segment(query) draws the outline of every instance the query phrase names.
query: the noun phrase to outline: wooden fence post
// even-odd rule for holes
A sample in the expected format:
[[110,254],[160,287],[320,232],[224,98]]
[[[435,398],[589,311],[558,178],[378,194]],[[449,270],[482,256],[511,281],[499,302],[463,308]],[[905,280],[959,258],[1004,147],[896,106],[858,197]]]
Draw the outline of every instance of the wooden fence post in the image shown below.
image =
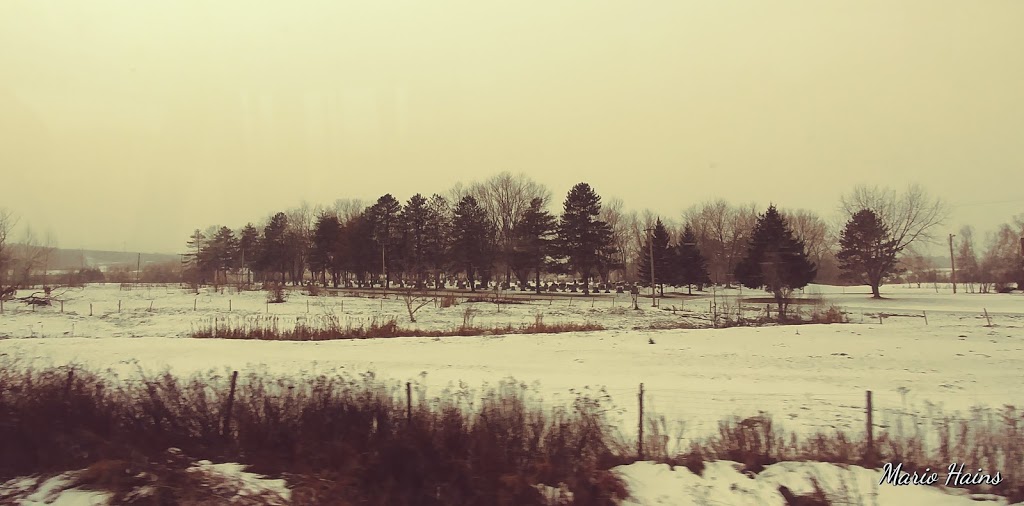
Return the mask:
[[121,308],[122,302],[119,298],[118,305],[118,313],[122,312],[121,311]]
[[89,305],[90,310],[89,315],[89,316],[93,316],[93,306],[91,302]]
[[638,399],[639,403],[638,432],[638,456],[640,460],[644,459],[643,435],[644,421],[644,385],[642,382],[639,387]]
[[60,302],[61,309],[60,310],[61,313],[64,313],[64,302],[62,299]]
[[411,391],[411,382],[407,382],[406,385],[407,409],[407,423],[411,424],[412,418],[412,409],[411,402],[412,404]]
[[875,457],[873,430],[873,416],[872,391],[868,390],[866,392],[866,423],[867,451],[865,458],[869,466],[873,466]]
[[925,310],[923,310],[922,313],[924,317],[924,321],[927,327],[928,324],[927,315]]
[[230,386],[229,394],[224,418],[222,432],[222,437],[228,437],[230,434],[230,426],[232,414],[238,371],[233,371]]
[[64,394],[66,400],[70,393],[71,387],[72,389],[74,371],[73,369],[68,371],[67,375],[67,379]]
[[985,319],[986,317],[987,322],[987,326],[990,327],[992,326],[990,317],[989,316],[986,308],[983,308]]

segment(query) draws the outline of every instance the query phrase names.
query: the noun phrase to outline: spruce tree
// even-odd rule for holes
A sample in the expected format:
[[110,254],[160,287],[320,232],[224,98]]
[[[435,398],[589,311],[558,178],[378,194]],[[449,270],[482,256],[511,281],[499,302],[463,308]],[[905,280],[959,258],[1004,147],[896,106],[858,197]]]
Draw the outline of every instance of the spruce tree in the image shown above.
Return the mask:
[[428,201],[425,228],[424,261],[434,276],[434,288],[442,288],[442,276],[448,261],[447,255],[449,247],[452,221],[451,215],[452,211],[447,199],[440,195],[434,193]]
[[[260,245],[260,233],[252,223],[248,223],[239,233],[238,248],[238,261],[236,265],[243,269],[247,270],[247,276],[251,276],[251,272],[256,268],[260,253],[259,249]],[[246,283],[251,282],[251,279],[247,278]]]
[[381,250],[382,265],[385,289],[390,288],[391,274],[399,269],[400,255],[396,254],[395,247],[400,239],[400,219],[401,203],[390,194],[385,194],[379,198],[371,208],[370,214],[373,224],[374,237]]
[[417,289],[422,289],[427,262],[428,232],[428,225],[429,213],[428,202],[421,194],[416,194],[408,200],[401,213],[402,243],[402,255],[407,272],[413,275]]
[[809,260],[803,242],[795,237],[794,233],[773,204],[765,212],[759,216],[750,239],[745,257],[737,265],[735,271],[736,278],[747,288],[763,288],[774,295],[777,304],[780,322],[785,319],[788,298],[792,290],[804,287],[813,280],[816,274],[816,265]]
[[283,212],[277,212],[264,228],[261,251],[260,265],[263,270],[269,273],[276,273],[280,274],[279,281],[283,283],[285,279],[285,274],[290,268],[290,247],[288,241],[288,218]]
[[353,273],[359,286],[364,287],[369,281],[369,276],[381,272],[381,247],[377,242],[374,236],[374,220],[372,214],[372,208],[368,208],[344,224],[342,228],[341,241],[342,245],[339,252],[342,256],[341,263],[346,271]]
[[583,294],[589,294],[589,281],[612,245],[612,236],[610,227],[599,219],[601,207],[601,197],[586,183],[582,182],[575,185],[569,192],[563,204],[563,213],[560,219],[558,229],[558,248],[560,255],[566,259],[569,267],[580,275],[583,281]]
[[314,227],[312,242],[309,255],[310,270],[314,273],[314,277],[319,279],[323,285],[327,286],[327,273],[330,273],[332,287],[337,288],[340,280],[339,243],[341,239],[341,224],[337,216],[332,213],[322,212],[317,217]]
[[888,228],[875,212],[869,209],[862,209],[853,215],[846,224],[840,238],[840,252],[836,255],[844,278],[866,284],[871,287],[873,298],[880,298],[879,286],[885,277],[898,272],[897,259],[897,241],[891,237]]
[[512,261],[514,269],[533,271],[534,275],[536,293],[541,294],[540,280],[542,272],[544,271],[552,252],[556,227],[556,220],[544,207],[543,198],[534,198],[513,230],[513,252]]
[[489,270],[492,259],[492,246],[490,241],[493,227],[487,217],[485,210],[479,205],[474,197],[467,195],[460,200],[454,212],[452,227],[451,256],[453,261],[460,269],[464,271],[472,291],[476,291],[476,283],[477,275]]
[[691,225],[686,225],[683,234],[675,248],[675,269],[676,281],[681,285],[687,285],[688,294],[692,294],[692,286],[697,285],[699,289],[711,281],[706,260],[699,249],[696,235]]
[[228,271],[234,267],[235,259],[238,254],[238,243],[232,230],[227,227],[220,227],[212,239],[208,242],[205,255],[208,268],[213,273],[214,279],[214,285],[218,283],[219,274],[223,272],[226,281]]
[[[645,242],[642,251],[639,256],[638,269],[638,277],[641,282],[649,286],[653,283],[658,286],[661,296],[664,296],[664,285],[672,281],[676,276],[672,249],[670,245],[670,238],[667,230],[659,217],[656,221],[654,229]],[[651,280],[651,259],[652,253],[654,262],[654,281]]]

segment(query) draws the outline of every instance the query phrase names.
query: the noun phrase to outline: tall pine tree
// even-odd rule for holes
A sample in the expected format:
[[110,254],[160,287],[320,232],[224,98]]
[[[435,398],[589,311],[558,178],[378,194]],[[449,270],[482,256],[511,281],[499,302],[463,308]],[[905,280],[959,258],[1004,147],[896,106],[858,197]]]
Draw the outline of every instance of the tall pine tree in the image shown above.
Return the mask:
[[429,213],[428,202],[421,194],[416,194],[409,199],[401,212],[402,232],[402,255],[405,260],[404,264],[407,273],[412,275],[417,289],[422,289],[427,265],[428,231],[428,225]]
[[897,241],[891,238],[888,228],[875,212],[869,209],[862,209],[853,215],[845,226],[840,238],[840,251],[837,255],[844,278],[866,284],[871,287],[873,298],[880,298],[880,285],[886,276],[897,272]]
[[264,228],[262,243],[260,263],[262,269],[268,273],[278,273],[280,283],[285,281],[285,273],[289,271],[291,267],[290,256],[291,250],[288,240],[288,218],[283,212],[277,212]]
[[441,195],[435,194],[428,200],[425,228],[424,261],[434,277],[434,288],[438,289],[443,287],[443,273],[446,268],[448,260],[447,256],[449,247],[452,221],[452,210],[447,200]]
[[492,245],[490,241],[493,236],[492,225],[488,219],[485,210],[479,205],[474,197],[467,195],[460,200],[454,212],[452,228],[451,257],[460,270],[464,271],[472,291],[476,291],[476,280],[478,275],[489,269],[492,261]]
[[314,227],[312,241],[309,256],[309,266],[314,275],[325,287],[328,283],[327,274],[330,273],[330,284],[337,289],[340,281],[340,260],[339,250],[342,226],[335,213],[321,212],[317,217]]
[[260,233],[252,223],[248,223],[239,233],[238,248],[238,266],[246,271],[246,284],[251,283],[251,272],[256,269],[260,255]]
[[793,232],[774,205],[770,205],[766,212],[759,216],[747,248],[746,256],[737,265],[735,271],[736,278],[747,288],[763,288],[774,295],[777,304],[780,321],[785,319],[789,296],[792,290],[802,288],[812,281],[816,274],[816,265],[809,260],[803,242],[795,237]]
[[401,203],[390,194],[385,194],[379,198],[371,208],[370,215],[373,223],[374,237],[377,243],[381,248],[381,255],[385,289],[390,288],[392,273],[399,270],[400,257],[396,247],[400,240],[400,219]]
[[514,271],[532,271],[534,275],[536,293],[541,293],[540,278],[547,265],[552,252],[556,228],[556,220],[544,207],[544,201],[540,198],[534,198],[513,230],[513,251],[512,260]]
[[603,221],[599,219],[601,208],[601,197],[586,183],[582,182],[575,185],[569,192],[563,204],[563,211],[558,228],[558,250],[567,261],[569,267],[580,275],[583,281],[583,294],[589,294],[589,282],[602,260],[607,256],[607,252],[612,244],[611,228]]
[[683,234],[675,248],[675,253],[674,257],[676,282],[681,285],[687,285],[688,294],[692,294],[692,286],[697,285],[699,289],[711,282],[706,260],[699,249],[696,235],[691,225],[686,225]]
[[[675,263],[672,258],[673,252],[670,246],[670,238],[667,230],[659,218],[645,243],[638,262],[638,277],[641,282],[649,286],[653,284],[657,285],[661,296],[664,296],[664,285],[672,281],[675,277]],[[651,280],[651,258],[653,254],[654,264],[654,281]]]

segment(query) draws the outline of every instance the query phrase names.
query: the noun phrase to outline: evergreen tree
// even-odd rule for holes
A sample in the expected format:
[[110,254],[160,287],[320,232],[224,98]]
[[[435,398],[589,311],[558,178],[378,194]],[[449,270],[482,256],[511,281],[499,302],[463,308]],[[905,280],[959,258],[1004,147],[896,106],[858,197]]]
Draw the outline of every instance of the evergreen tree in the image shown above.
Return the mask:
[[698,248],[697,237],[691,225],[686,225],[683,234],[675,248],[675,274],[677,283],[688,286],[688,294],[692,294],[692,286],[697,284],[699,289],[710,282],[710,276],[706,260]]
[[288,218],[283,212],[277,212],[264,228],[259,266],[262,270],[268,273],[278,273],[280,282],[284,282],[286,273],[291,269],[290,254],[290,247],[288,243]]
[[564,209],[558,227],[558,251],[567,261],[568,267],[579,274],[583,281],[584,294],[589,294],[589,281],[612,245],[612,236],[610,227],[599,219],[601,208],[601,199],[587,183],[582,182],[575,185],[569,192],[563,204]]
[[[259,246],[260,236],[259,232],[253,224],[249,223],[240,231],[238,245],[238,255],[239,257],[237,265],[242,268],[247,270],[249,275],[256,269],[260,255]],[[246,279],[247,283],[251,282],[251,279]]]
[[513,230],[513,251],[512,262],[514,270],[532,270],[535,276],[535,292],[541,294],[540,280],[541,275],[547,265],[552,252],[557,224],[556,220],[544,207],[543,198],[534,198]]
[[424,261],[434,276],[434,288],[442,288],[442,276],[446,267],[452,224],[452,210],[447,200],[442,195],[434,194],[427,203],[427,213],[425,227],[424,254]]
[[183,266],[186,271],[191,273],[193,282],[197,284],[201,284],[205,281],[203,273],[207,263],[203,254],[204,242],[207,238],[199,229],[195,229],[187,243],[187,252],[183,258]]
[[474,197],[467,195],[460,200],[454,212],[452,228],[451,257],[455,264],[465,272],[472,291],[476,291],[476,283],[477,275],[483,273],[489,268],[492,261],[492,247],[489,241],[492,235],[492,226],[487,217],[485,210],[479,205]]
[[879,286],[887,276],[899,272],[896,258],[898,253],[897,241],[891,237],[888,228],[875,212],[869,209],[862,209],[853,215],[846,224],[840,238],[840,251],[837,255],[843,278],[867,284],[871,287],[873,298],[880,298]]
[[744,258],[737,264],[735,274],[737,279],[748,288],[763,288],[774,295],[777,303],[780,321],[785,319],[788,298],[792,290],[804,287],[814,279],[816,272],[816,265],[809,260],[803,242],[796,238],[793,232],[773,204],[757,220]]
[[368,280],[368,275],[373,275],[381,272],[381,247],[374,238],[374,223],[371,208],[367,208],[364,212],[347,222],[342,228],[341,243],[342,264],[345,270],[355,275],[357,281],[360,287],[364,287]]
[[208,242],[205,255],[205,262],[214,275],[214,284],[218,283],[219,273],[224,273],[226,283],[227,272],[233,268],[235,260],[238,254],[238,243],[232,230],[227,227],[220,227],[212,239]]
[[379,198],[371,208],[370,216],[373,224],[374,239],[381,248],[382,265],[385,289],[389,288],[393,272],[400,271],[400,256],[396,250],[400,241],[401,223],[400,217],[401,203],[390,194],[385,194]]
[[664,285],[676,278],[672,247],[670,245],[670,238],[667,230],[659,218],[656,223],[652,233],[645,242],[643,251],[640,253],[637,273],[641,282],[649,286],[652,284],[651,275],[651,257],[653,253],[654,265],[654,284],[658,285],[660,295],[664,297]]
[[419,193],[410,198],[401,212],[402,232],[402,254],[407,272],[412,275],[418,289],[423,287],[424,277],[427,265],[428,231],[429,212],[428,201]]
[[318,215],[314,228],[309,257],[309,264],[314,277],[318,279],[327,287],[327,273],[330,273],[332,287],[338,288],[340,280],[340,258],[339,251],[342,227],[338,217],[332,213],[323,212]]

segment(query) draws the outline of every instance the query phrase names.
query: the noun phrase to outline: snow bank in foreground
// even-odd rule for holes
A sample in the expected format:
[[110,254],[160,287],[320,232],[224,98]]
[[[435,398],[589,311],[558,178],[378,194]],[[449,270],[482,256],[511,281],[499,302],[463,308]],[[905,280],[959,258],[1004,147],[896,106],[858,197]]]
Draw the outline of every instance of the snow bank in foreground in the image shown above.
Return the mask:
[[623,477],[632,497],[623,502],[622,506],[748,505],[753,506],[783,506],[787,504],[778,487],[785,486],[795,495],[801,496],[814,493],[816,482],[832,504],[966,506],[970,505],[993,506],[1005,506],[1008,502],[1003,498],[985,495],[969,495],[960,490],[949,490],[926,486],[906,486],[878,485],[882,472],[854,466],[844,466],[815,462],[783,462],[769,466],[756,476],[743,473],[741,464],[727,461],[707,462],[702,475],[696,475],[683,466],[671,468],[667,465],[648,462],[638,462],[612,469]]
[[0,483],[0,503],[21,506],[106,506],[110,504],[113,494],[101,491],[83,490],[75,488],[77,477],[82,471],[64,473],[48,478],[35,477],[25,478],[17,478],[4,483]]
[[[244,471],[245,465],[233,463],[214,464],[206,460],[197,462],[185,471],[195,480],[193,484],[207,490],[209,496],[227,499],[225,504],[255,504],[283,506],[290,503],[291,493],[283,479],[269,479],[262,476]],[[16,478],[0,485],[0,504],[9,504],[19,506],[109,506],[114,504],[114,494],[106,491],[96,490],[86,490],[79,488],[80,478],[86,471],[82,470],[63,473],[49,478],[41,477]],[[152,491],[151,484],[135,487],[129,495],[139,497],[148,496]]]

